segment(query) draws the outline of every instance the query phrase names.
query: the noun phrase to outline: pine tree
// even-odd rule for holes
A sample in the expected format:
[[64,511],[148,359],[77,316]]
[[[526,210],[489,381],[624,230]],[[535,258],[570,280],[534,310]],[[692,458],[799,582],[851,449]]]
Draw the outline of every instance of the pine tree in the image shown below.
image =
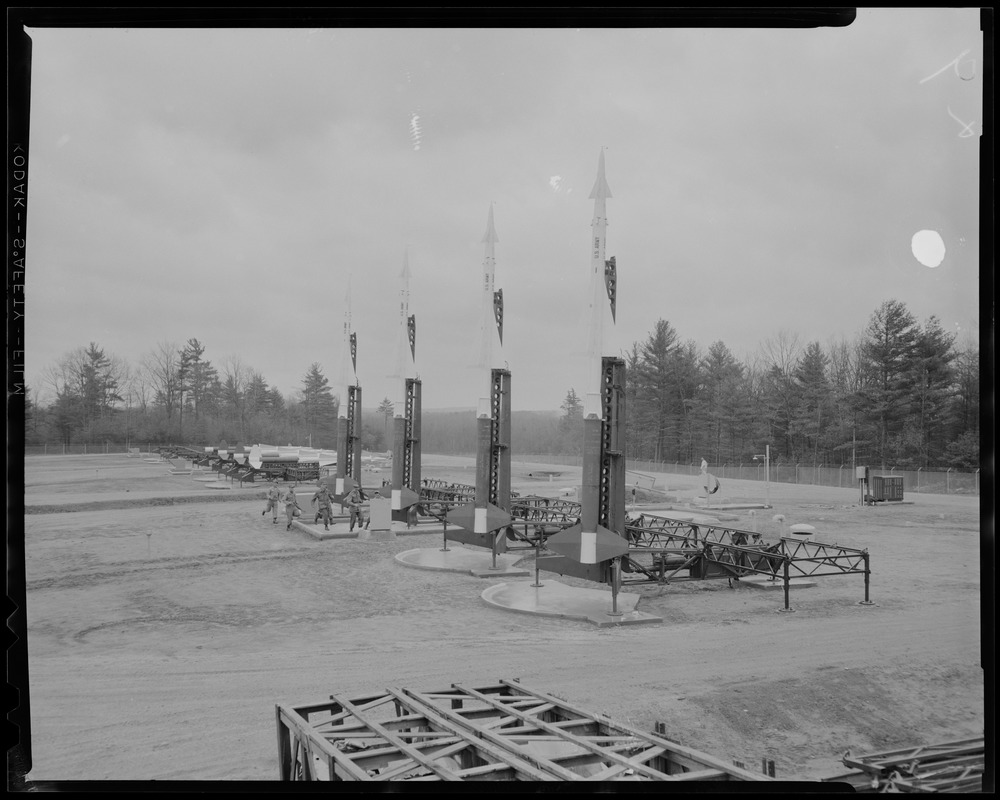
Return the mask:
[[904,304],[894,299],[884,302],[873,314],[865,331],[861,351],[868,377],[861,394],[865,404],[865,410],[874,427],[874,457],[884,467],[899,454],[900,448],[906,446],[905,426],[911,411],[911,401],[914,379],[912,366],[918,331],[917,323]]
[[793,372],[793,379],[798,389],[798,401],[794,409],[790,430],[803,439],[804,449],[812,452],[814,465],[821,463],[820,449],[825,443],[825,435],[832,416],[831,388],[826,372],[829,361],[818,342],[811,342],[806,348]]
[[664,461],[676,458],[680,447],[680,429],[683,410],[679,407],[677,386],[678,354],[680,349],[677,333],[667,320],[659,319],[647,339],[640,347],[640,360],[636,371],[636,414],[648,432],[651,440],[653,461]]
[[714,463],[721,463],[732,455],[732,445],[742,402],[739,390],[743,375],[743,368],[722,341],[716,341],[711,345],[707,354],[700,362],[701,380],[694,410],[699,425],[703,427],[705,434],[705,449]]
[[195,338],[191,338],[187,342],[180,356],[179,372],[183,372],[183,384],[187,393],[186,397],[196,420],[204,413],[213,411],[217,403],[219,383],[218,372],[210,362],[202,358],[206,348]]
[[383,417],[383,440],[388,442],[388,426],[393,417],[394,411],[394,403],[387,397],[385,397],[378,406],[378,410]]
[[578,454],[582,451],[583,429],[583,404],[574,388],[570,388],[563,402],[560,407],[563,412],[559,425],[560,451],[569,454]]
[[917,435],[919,444],[918,464],[925,468],[937,462],[942,456],[949,442],[949,433],[954,430],[953,419],[954,406],[952,402],[957,393],[955,369],[953,365],[957,356],[954,347],[956,336],[943,330],[938,319],[931,315],[916,337],[912,367],[913,429]]
[[337,408],[328,379],[324,376],[318,363],[312,363],[303,380],[302,401],[303,421],[310,434],[313,446],[336,447],[336,428]]
[[959,437],[972,432],[978,438],[980,430],[980,358],[978,346],[970,342],[958,353],[954,362],[956,387],[956,392],[953,402],[954,437]]

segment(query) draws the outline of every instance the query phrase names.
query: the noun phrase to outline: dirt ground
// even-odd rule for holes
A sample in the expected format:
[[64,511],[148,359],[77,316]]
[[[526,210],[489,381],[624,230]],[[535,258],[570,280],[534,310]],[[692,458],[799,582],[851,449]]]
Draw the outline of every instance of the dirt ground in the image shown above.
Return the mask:
[[[30,457],[26,463],[25,565],[30,683],[32,781],[111,780],[277,780],[275,704],[301,705],[337,693],[355,697],[394,686],[428,690],[512,678],[649,732],[661,721],[672,740],[757,771],[763,758],[774,760],[777,779],[811,781],[845,772],[842,755],[983,735],[985,723],[980,614],[980,513],[979,498],[907,494],[904,503],[860,508],[856,490],[771,484],[771,510],[726,512],[730,524],[776,537],[792,522],[813,524],[819,540],[870,551],[872,605],[865,605],[861,575],[820,577],[815,587],[792,589],[792,613],[782,613],[783,593],[714,581],[641,587],[638,609],[663,617],[663,624],[599,628],[590,623],[522,615],[490,607],[479,596],[495,580],[412,569],[393,560],[404,549],[441,547],[441,534],[397,537],[396,541],[317,540],[264,518],[261,487],[211,490],[158,464],[119,455]],[[554,495],[579,482],[579,469],[565,468],[551,481],[527,477],[546,465],[514,463],[513,490]],[[473,459],[424,455],[422,476],[474,484]],[[762,484],[726,480],[716,503],[763,502]],[[698,493],[698,476],[657,475],[657,485],[686,502]],[[543,580],[575,581],[543,573]]]

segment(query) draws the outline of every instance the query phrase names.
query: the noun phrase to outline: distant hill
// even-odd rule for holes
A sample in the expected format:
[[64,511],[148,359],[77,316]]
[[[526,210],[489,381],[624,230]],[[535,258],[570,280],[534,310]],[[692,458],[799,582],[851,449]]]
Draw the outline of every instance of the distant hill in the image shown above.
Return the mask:
[[[474,455],[477,447],[477,425],[474,407],[421,409],[421,445],[423,452],[445,454]],[[548,410],[513,411],[511,415],[511,445],[513,452],[571,454],[576,451],[566,446],[576,444],[577,434],[570,435],[573,442],[567,442],[567,432],[560,428],[562,415],[560,411]],[[381,412],[376,408],[363,408],[363,417],[368,424],[382,416]],[[390,432],[384,444],[387,449],[392,446]]]

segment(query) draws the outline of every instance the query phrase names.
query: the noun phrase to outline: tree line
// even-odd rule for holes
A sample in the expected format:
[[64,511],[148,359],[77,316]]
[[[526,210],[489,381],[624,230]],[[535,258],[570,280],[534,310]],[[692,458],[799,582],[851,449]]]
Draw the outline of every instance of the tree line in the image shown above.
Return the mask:
[[[860,334],[824,345],[782,332],[741,361],[719,340],[703,352],[694,341],[685,341],[667,320],[659,319],[644,341],[634,342],[624,357],[626,364],[626,458],[633,460],[692,463],[703,458],[714,464],[747,462],[770,446],[772,460],[811,464],[975,468],[979,466],[979,352],[973,343],[958,348],[956,335],[944,330],[935,316],[919,324],[903,303],[892,299],[879,305]],[[339,403],[318,363],[310,364],[298,390],[286,397],[238,355],[211,362],[201,341],[191,338],[183,346],[162,342],[132,365],[92,343],[68,353],[43,373],[44,404],[37,402],[38,391],[28,391],[25,444],[167,442],[207,445],[271,442],[335,449]],[[574,387],[569,389],[559,411],[513,412],[511,446],[514,453],[579,455],[582,442],[583,405]],[[474,454],[476,445],[475,414],[471,411],[424,412],[420,425],[423,452]],[[375,410],[362,413],[361,447],[382,451],[392,448],[392,403],[386,397]]]
[[225,357],[217,366],[205,357],[206,347],[194,337],[180,347],[164,341],[142,357],[136,366],[107,353],[96,342],[72,351],[44,371],[42,380],[50,401],[43,405],[36,401],[37,390],[28,394],[26,408],[26,445],[43,442],[88,443],[169,442],[207,444],[266,441],[276,443],[308,441],[316,448],[336,448],[338,402],[318,364],[312,364],[303,378],[300,391],[288,398],[269,384],[262,373],[236,356]]
[[722,341],[715,342],[703,354],[693,342],[683,342],[667,320],[659,320],[645,342],[634,343],[626,358],[627,455],[635,459],[669,462],[691,462],[704,458],[715,464],[747,462],[770,446],[771,459],[808,464],[892,466],[907,469],[947,466],[970,469],[979,467],[979,352],[973,344],[959,350],[956,335],[943,329],[936,316],[919,324],[903,303],[889,299],[873,312],[865,329],[852,340],[801,343],[797,336],[783,333],[765,343],[754,356],[740,362]]

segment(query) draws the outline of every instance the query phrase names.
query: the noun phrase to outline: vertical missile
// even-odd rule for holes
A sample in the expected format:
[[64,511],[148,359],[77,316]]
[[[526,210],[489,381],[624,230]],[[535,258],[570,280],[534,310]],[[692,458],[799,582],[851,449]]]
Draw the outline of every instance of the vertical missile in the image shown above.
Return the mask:
[[489,397],[492,387],[491,370],[493,366],[493,344],[498,335],[495,314],[495,245],[499,240],[495,230],[492,203],[489,209],[487,228],[482,240],[484,245],[483,276],[481,297],[480,348],[479,367],[483,372],[481,392],[477,416],[491,416]]
[[[582,482],[581,515],[579,523],[548,538],[545,544],[546,548],[585,564],[595,564],[628,554],[628,544],[622,536],[600,524],[601,483],[602,479],[602,444],[604,415],[603,404],[603,332],[605,317],[610,312],[614,321],[616,270],[613,260],[605,263],[606,200],[612,196],[606,180],[603,148],[599,157],[598,174],[590,198],[595,201],[592,238],[590,298],[590,331],[587,356]],[[611,579],[613,599],[616,603],[618,580],[613,569]]]
[[483,273],[481,291],[480,348],[481,389],[477,411],[477,456],[474,522],[474,534],[488,534],[489,483],[492,435],[492,384],[493,344],[497,334],[494,285],[495,275],[495,244],[499,241],[494,224],[493,207],[491,203],[488,214],[487,228],[482,240],[484,247]]
[[[597,177],[590,196],[595,201],[592,225],[590,273],[590,331],[587,354],[586,387],[584,406],[584,442],[581,511],[582,536],[581,551],[587,559],[594,558],[599,517],[600,461],[602,426],[602,366],[604,318],[609,312],[605,288],[606,200],[612,196],[606,180],[604,150],[600,152]],[[586,559],[583,563],[596,563]]]
[[[482,371],[476,416],[477,445],[475,495],[473,502],[449,509],[446,519],[471,534],[471,538],[457,535],[456,540],[479,546],[491,546],[495,569],[499,531],[510,523],[511,517],[505,509],[491,503],[491,484],[494,430],[493,367],[495,338],[502,347],[502,293],[494,291],[495,245],[499,240],[495,230],[492,204],[488,214],[487,228],[482,240],[485,252],[482,269],[480,330],[478,362],[475,366]],[[509,476],[506,485],[509,496]],[[502,492],[498,485],[497,494]]]
[[396,393],[394,397],[394,436],[391,497],[391,510],[398,511],[402,510],[402,494],[404,473],[406,413],[406,381],[414,352],[410,345],[410,336],[411,320],[409,313],[409,283],[411,275],[408,260],[408,250],[404,250],[403,268],[400,274],[400,285],[398,297],[399,311],[397,350],[395,375],[396,381]]
[[344,479],[347,473],[347,452],[349,387],[352,373],[356,382],[356,363],[353,351],[353,337],[351,315],[351,285],[349,276],[346,290],[342,334],[341,362],[337,388],[340,399],[338,410],[337,444],[338,448],[335,487],[335,494],[340,495],[344,494]]
[[394,400],[401,403],[405,398],[405,380],[408,376],[409,368],[412,362],[412,353],[408,355],[410,350],[409,341],[409,308],[410,290],[409,285],[411,274],[408,261],[408,250],[404,250],[403,268],[399,277],[398,303],[399,309],[397,347],[395,371],[394,377],[398,379],[397,395]]
[[603,148],[599,157],[598,174],[590,196],[595,201],[592,228],[589,304],[589,316],[590,322],[587,355],[587,390],[585,398],[584,416],[601,415],[600,396],[600,382],[605,318],[609,312],[605,286],[605,260],[607,223],[606,200],[612,197],[605,175],[605,159]]

